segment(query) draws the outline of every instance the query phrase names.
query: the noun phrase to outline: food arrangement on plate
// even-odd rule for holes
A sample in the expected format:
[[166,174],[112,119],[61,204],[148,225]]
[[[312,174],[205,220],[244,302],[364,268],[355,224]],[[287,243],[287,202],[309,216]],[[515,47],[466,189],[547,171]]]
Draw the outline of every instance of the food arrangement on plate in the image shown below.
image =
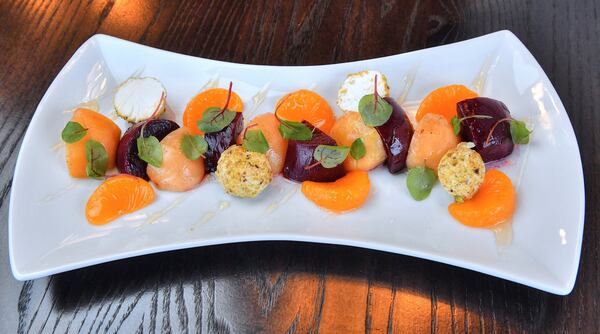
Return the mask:
[[[459,43],[395,56],[332,65],[297,67],[280,67],[225,63],[174,54],[98,34],[85,43],[56,77],[39,104],[27,130],[16,162],[11,191],[8,231],[11,266],[16,279],[31,279],[118,259],[157,252],[226,243],[277,240],[339,244],[419,257],[475,270],[556,293],[569,293],[575,280],[583,233],[585,200],[580,155],[568,116],[552,84],[526,48],[509,32],[500,32]],[[213,115],[220,114],[230,96],[224,117],[234,116],[227,131],[201,129],[198,124],[211,106]],[[530,131],[506,115],[505,107],[494,99],[505,103],[512,117],[527,121],[527,126],[535,130],[535,140],[524,146]],[[376,119],[387,104],[400,106],[405,113],[390,113],[387,120]],[[55,141],[69,120],[74,122],[65,129],[67,144]],[[485,169],[471,175],[464,172],[483,164]],[[305,136],[308,128],[310,139],[288,139],[289,135]],[[333,153],[347,154],[332,163]],[[254,163],[253,174],[242,174]]]
[[102,225],[147,206],[155,200],[156,191],[187,192],[201,186],[206,174],[213,173],[225,192],[240,198],[258,197],[277,176],[299,184],[302,194],[320,208],[339,214],[358,209],[368,201],[371,190],[369,171],[384,165],[392,175],[407,171],[406,186],[409,194],[417,201],[425,200],[438,181],[448,193],[448,212],[456,221],[471,227],[490,228],[510,220],[515,210],[516,194],[510,179],[498,169],[486,168],[486,163],[503,159],[511,154],[515,145],[528,144],[530,132],[523,122],[513,119],[507,107],[501,102],[478,94],[462,85],[448,85],[432,91],[421,101],[413,123],[398,102],[390,96],[386,77],[379,71],[369,70],[348,75],[342,83],[336,102],[342,113],[338,118],[329,103],[315,91],[303,89],[286,94],[276,104],[273,111],[245,120],[243,99],[235,93],[232,81],[227,88],[210,88],[199,93],[189,101],[182,116],[183,125],[161,117],[167,109],[167,92],[158,79],[149,77],[132,77],[120,85],[114,95],[115,114],[132,124],[121,137],[121,129],[109,118],[90,108],[76,108],[61,134],[66,146],[66,167],[73,178],[95,178],[103,181],[88,199],[85,212],[89,224]]

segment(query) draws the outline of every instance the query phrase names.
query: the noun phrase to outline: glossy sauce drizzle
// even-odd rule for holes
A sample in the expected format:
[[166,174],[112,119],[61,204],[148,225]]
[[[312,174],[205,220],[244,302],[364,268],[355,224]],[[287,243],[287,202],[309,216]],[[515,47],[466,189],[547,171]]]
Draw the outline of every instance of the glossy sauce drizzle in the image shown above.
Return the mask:
[[494,234],[497,247],[506,247],[512,244],[513,231],[512,224],[510,220],[499,224],[491,228]]
[[[278,201],[273,202],[268,206],[266,210],[266,214],[270,214],[276,210],[282,205],[289,201],[297,191],[299,189],[296,187],[291,187],[288,191],[284,193],[283,197]],[[282,189],[281,192],[285,191],[286,190]]]
[[251,108],[247,113],[246,111],[246,116],[248,119],[252,119],[260,106],[264,101],[268,93],[271,84],[272,83],[268,82],[252,97],[253,104]]
[[218,211],[216,212],[212,211],[208,211],[203,214],[199,220],[190,227],[189,231],[192,232],[200,225],[203,225],[207,223],[215,217],[216,217],[218,213],[228,209],[231,205],[230,201],[223,200],[219,202],[218,207]]
[[42,197],[41,202],[48,202],[53,200],[78,187],[78,184],[75,183],[71,183],[65,187],[53,193],[49,194],[43,198]]
[[214,88],[218,87],[219,81],[219,76],[220,75],[216,74],[210,79],[209,79],[201,89],[201,91],[203,91],[210,88]]
[[397,99],[398,104],[402,105],[405,101],[408,94],[413,85],[420,63],[416,63],[404,76],[402,80],[404,82],[404,86],[401,94]]
[[478,94],[482,95],[484,89],[488,74],[496,58],[496,51],[488,56],[486,60],[482,66],[478,74],[472,82],[472,86]]
[[158,211],[151,213],[145,221],[144,224],[153,224],[157,222],[162,218],[170,211],[178,206],[183,202],[190,196],[188,194],[180,196],[174,200],[168,205],[162,209]]

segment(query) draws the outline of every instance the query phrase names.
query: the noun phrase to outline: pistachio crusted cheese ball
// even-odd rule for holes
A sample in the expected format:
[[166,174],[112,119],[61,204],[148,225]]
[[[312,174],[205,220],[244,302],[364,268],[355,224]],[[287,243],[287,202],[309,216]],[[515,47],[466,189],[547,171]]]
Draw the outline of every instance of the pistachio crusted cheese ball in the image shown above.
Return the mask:
[[441,159],[438,166],[438,177],[444,189],[454,196],[457,201],[471,198],[476,193],[483,181],[485,174],[485,165],[480,154],[470,148],[474,147],[473,143],[463,143],[458,144],[456,148],[449,150]]
[[249,151],[238,145],[233,145],[223,152],[218,161],[216,173],[215,174],[217,179],[227,193],[239,197],[253,198],[260,194],[268,185],[272,179],[272,171],[268,159],[265,154]]

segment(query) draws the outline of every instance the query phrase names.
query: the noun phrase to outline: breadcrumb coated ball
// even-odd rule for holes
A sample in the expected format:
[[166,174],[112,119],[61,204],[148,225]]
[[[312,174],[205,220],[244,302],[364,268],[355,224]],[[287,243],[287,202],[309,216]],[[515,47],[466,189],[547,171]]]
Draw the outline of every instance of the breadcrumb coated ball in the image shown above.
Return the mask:
[[463,143],[458,144],[456,148],[449,150],[441,159],[438,166],[438,177],[443,187],[459,201],[470,198],[476,193],[483,181],[485,174],[485,165],[482,158],[479,153],[471,149],[474,145],[471,143]]
[[253,198],[260,194],[268,185],[272,179],[272,173],[268,159],[265,154],[249,151],[238,145],[234,145],[225,150],[218,161],[216,173],[217,179],[227,193],[239,197]]

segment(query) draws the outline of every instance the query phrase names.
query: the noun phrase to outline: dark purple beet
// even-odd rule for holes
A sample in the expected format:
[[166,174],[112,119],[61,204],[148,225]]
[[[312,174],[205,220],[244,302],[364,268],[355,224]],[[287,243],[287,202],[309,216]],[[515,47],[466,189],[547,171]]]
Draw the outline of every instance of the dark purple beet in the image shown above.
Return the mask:
[[505,104],[500,101],[489,98],[481,97],[469,99],[457,103],[457,110],[459,118],[476,115],[484,115],[493,117],[489,119],[473,118],[469,118],[462,121],[460,134],[464,141],[469,141],[475,143],[475,149],[482,157],[485,162],[497,160],[505,157],[511,154],[514,146],[510,132],[510,125],[508,121],[503,121],[497,125],[488,142],[486,143],[489,134],[493,126],[501,119],[510,118],[510,113]]
[[142,126],[146,124],[144,131],[144,137],[154,136],[160,141],[171,132],[179,128],[178,124],[172,121],[164,119],[152,119],[152,120],[140,122],[130,127],[125,133],[121,139],[118,146],[116,158],[116,164],[119,172],[139,177],[149,181],[149,178],[146,172],[147,163],[138,157],[137,140],[141,133]]
[[305,168],[312,165],[316,162],[313,157],[314,151],[318,145],[336,145],[335,140],[307,122],[302,122],[307,126],[313,130],[313,135],[311,140],[305,141],[289,140],[286,155],[283,171],[283,176],[288,179],[299,182],[307,181],[324,182],[331,182],[340,178],[346,174],[345,170],[341,164],[333,168],[325,168],[321,165],[317,164],[308,169]]
[[205,156],[205,164],[206,172],[209,173],[216,171],[218,161],[221,155],[226,149],[235,144],[237,138],[243,129],[243,116],[241,112],[238,112],[232,122],[226,127],[220,131],[211,133],[206,133],[204,137],[208,144],[208,149],[204,156]]
[[386,165],[390,173],[394,174],[399,172],[406,167],[406,161],[409,147],[414,130],[403,109],[398,105],[394,99],[387,97],[384,99],[393,106],[393,111],[388,121],[384,124],[375,128],[381,137],[387,156]]

